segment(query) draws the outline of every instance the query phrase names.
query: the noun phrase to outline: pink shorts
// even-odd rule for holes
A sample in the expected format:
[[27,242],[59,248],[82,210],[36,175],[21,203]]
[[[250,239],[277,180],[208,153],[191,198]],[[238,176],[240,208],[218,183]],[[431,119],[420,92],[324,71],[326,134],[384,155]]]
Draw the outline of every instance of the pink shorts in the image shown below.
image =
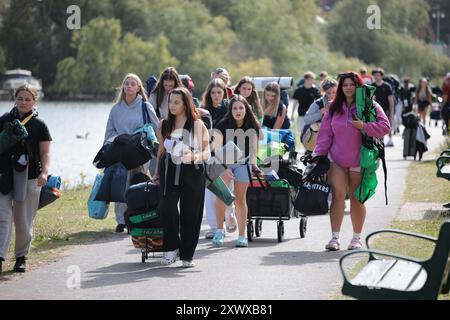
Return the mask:
[[[355,172],[360,173],[361,171],[360,166],[356,166],[358,167],[345,168],[343,169],[347,169],[351,172]],[[330,162],[334,163],[334,161],[331,156],[332,155],[328,154],[328,158],[330,161]]]

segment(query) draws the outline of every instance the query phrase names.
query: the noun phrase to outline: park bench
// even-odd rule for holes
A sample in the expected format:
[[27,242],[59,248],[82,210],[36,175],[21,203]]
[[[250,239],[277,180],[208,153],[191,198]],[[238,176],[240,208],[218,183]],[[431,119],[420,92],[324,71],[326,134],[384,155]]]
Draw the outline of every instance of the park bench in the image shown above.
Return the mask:
[[[398,300],[409,299],[437,299],[439,293],[448,294],[450,286],[450,219],[442,224],[438,238],[392,229],[377,230],[366,237],[367,250],[359,250],[348,253],[340,258],[340,268],[344,278],[344,283],[342,289],[343,294],[359,299],[394,299]],[[373,236],[381,233],[394,233],[430,241],[435,243],[433,254],[430,258],[423,260],[410,257],[397,255],[386,251],[370,250],[369,245],[369,239]],[[342,264],[346,259],[355,254],[367,254],[369,258],[368,262],[354,278],[349,280]]]
[[443,151],[442,152],[436,161],[436,165],[438,169],[437,172],[437,177],[443,178],[449,180],[450,180],[450,149]]
[[[450,149],[449,149],[442,151],[440,155],[436,161],[437,171],[436,175],[440,178],[444,178],[445,179],[450,180]],[[444,207],[449,208],[450,208],[450,203],[444,205]]]

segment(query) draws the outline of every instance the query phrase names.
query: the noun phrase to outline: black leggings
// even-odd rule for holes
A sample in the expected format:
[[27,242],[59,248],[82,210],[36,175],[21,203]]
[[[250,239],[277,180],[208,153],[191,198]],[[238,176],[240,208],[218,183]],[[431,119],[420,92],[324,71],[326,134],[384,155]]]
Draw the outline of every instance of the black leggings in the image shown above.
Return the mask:
[[[170,160],[168,164],[167,177],[165,177],[165,162],[163,157],[161,165],[160,177],[163,196],[157,211],[163,216],[164,235],[163,239],[164,251],[171,251],[179,249],[181,260],[192,260],[199,238],[204,206],[205,184],[205,180],[202,165],[180,164],[181,168],[178,185],[175,185],[175,178],[176,166]],[[180,210],[178,210],[178,201],[180,206]]]

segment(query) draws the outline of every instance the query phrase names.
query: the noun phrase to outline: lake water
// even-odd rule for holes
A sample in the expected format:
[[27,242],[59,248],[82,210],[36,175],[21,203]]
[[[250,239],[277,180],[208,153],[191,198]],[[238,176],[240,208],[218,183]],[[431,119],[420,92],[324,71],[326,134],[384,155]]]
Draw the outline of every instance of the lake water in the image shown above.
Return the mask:
[[[40,102],[38,106],[39,117],[47,124],[53,139],[51,147],[51,157],[50,174],[59,175],[68,186],[74,186],[82,182],[87,183],[92,183],[99,170],[95,168],[92,164],[93,159],[102,145],[108,116],[113,103],[67,102]],[[7,112],[13,107],[13,102],[6,102],[2,101],[0,104],[0,114]],[[77,135],[85,136],[88,133],[87,139],[78,139]]]

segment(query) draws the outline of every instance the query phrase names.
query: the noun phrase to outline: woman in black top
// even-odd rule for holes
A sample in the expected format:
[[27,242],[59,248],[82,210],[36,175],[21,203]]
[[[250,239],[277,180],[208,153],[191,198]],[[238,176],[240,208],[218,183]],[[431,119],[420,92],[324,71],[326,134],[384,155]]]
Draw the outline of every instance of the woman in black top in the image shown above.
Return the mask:
[[173,90],[169,96],[169,111],[167,119],[161,120],[157,133],[159,144],[156,173],[153,177],[153,182],[157,184],[161,183],[161,189],[163,196],[157,210],[162,217],[164,226],[164,234],[163,243],[165,251],[161,264],[168,265],[174,263],[179,255],[184,267],[194,267],[193,258],[198,241],[203,214],[205,181],[202,163],[210,158],[209,139],[209,134],[196,109],[191,95],[187,89],[179,87]]
[[52,139],[45,123],[37,117],[36,105],[38,97],[37,89],[24,84],[15,90],[15,107],[0,118],[0,133],[10,123],[16,119],[23,123],[28,133],[28,137],[0,154],[0,270],[1,264],[8,253],[12,230],[12,221],[14,221],[15,229],[15,252],[16,262],[14,268],[14,272],[26,272],[26,266],[25,260],[29,252],[32,236],[32,231],[34,220],[38,207],[41,188],[46,185],[50,160],[50,143]]
[[[206,89],[203,95],[201,107],[199,110],[208,110],[212,119],[212,128],[216,128],[217,124],[224,118],[228,111],[228,97],[227,88],[225,82],[219,77],[211,80]],[[207,222],[211,230],[206,231],[205,236],[208,239],[212,239],[216,231],[217,227],[215,207],[216,197],[208,188],[205,192],[205,214]],[[227,223],[227,230],[231,233],[235,231],[237,227],[237,225],[233,210],[233,205],[230,205],[227,209],[226,217]]]
[[212,120],[212,126],[214,129],[218,122],[223,119],[226,114],[228,110],[227,105],[227,101],[228,97],[225,83],[221,79],[217,78],[212,80],[208,85],[203,95],[202,99],[201,108],[206,109],[211,114]]
[[[244,97],[235,94],[230,100],[229,106],[229,110],[225,118],[218,124],[216,129],[213,134],[213,148],[217,150],[230,141],[234,142],[244,154],[240,159],[224,159],[228,168],[222,178],[227,186],[234,179],[235,209],[238,224],[239,236],[235,246],[240,247],[248,247],[248,242],[245,233],[246,228],[247,214],[246,194],[249,183],[249,165],[252,171],[257,174],[261,173],[256,164],[257,153],[260,125],[250,106]],[[213,240],[214,245],[219,246],[223,245],[225,236],[223,228],[223,224],[226,206],[222,201],[216,200],[216,206],[217,228]]]
[[267,127],[270,129],[290,129],[290,121],[287,115],[287,107],[280,102],[280,87],[275,81],[266,85],[263,96],[263,105],[264,115],[263,126]]

